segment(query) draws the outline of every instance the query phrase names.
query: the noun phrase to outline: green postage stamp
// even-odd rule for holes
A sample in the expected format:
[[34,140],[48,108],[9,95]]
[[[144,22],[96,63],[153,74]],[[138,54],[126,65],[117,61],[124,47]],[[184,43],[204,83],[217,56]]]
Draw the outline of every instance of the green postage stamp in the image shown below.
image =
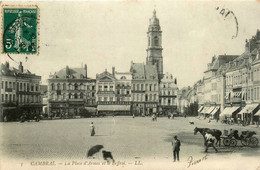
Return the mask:
[[2,6],[2,53],[21,54],[38,54],[39,52],[39,32],[38,34],[39,26],[39,9],[36,5],[14,6],[10,6],[6,5],[8,6]]

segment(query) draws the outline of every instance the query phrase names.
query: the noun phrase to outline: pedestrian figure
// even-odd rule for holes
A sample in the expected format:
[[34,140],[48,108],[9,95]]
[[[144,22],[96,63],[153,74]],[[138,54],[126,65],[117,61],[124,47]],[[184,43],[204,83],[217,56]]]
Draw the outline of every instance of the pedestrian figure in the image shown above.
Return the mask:
[[135,118],[135,114],[133,114],[133,118]]
[[179,160],[179,154],[181,143],[179,139],[177,139],[177,136],[174,136],[174,140],[172,141],[173,151],[174,162],[176,162],[176,158],[178,162]]
[[94,136],[95,134],[95,127],[93,123],[94,122],[91,122],[90,129],[91,136]]
[[211,134],[207,133],[205,134],[206,142],[206,147],[205,152],[207,152],[209,147],[213,147],[217,153],[218,151],[215,146],[214,143],[216,138]]

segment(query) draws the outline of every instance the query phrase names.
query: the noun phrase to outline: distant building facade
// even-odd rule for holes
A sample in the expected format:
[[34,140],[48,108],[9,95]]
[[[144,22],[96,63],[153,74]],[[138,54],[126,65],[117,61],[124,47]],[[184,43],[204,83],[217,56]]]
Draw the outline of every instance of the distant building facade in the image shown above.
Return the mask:
[[204,77],[202,82],[197,89],[198,101],[200,108],[198,111],[202,114],[210,116],[214,115],[217,109],[219,109],[220,117],[223,119],[231,120],[235,122],[241,121],[247,124],[257,121],[260,115],[259,107],[260,99],[260,83],[259,85],[260,79],[260,59],[259,55],[260,45],[260,32],[258,29],[255,36],[248,40],[246,40],[244,53],[240,55],[221,55],[212,58],[212,62],[208,64],[208,69],[204,73]]
[[130,71],[132,74],[132,105],[133,113],[137,115],[150,115],[158,112],[159,96],[158,75],[157,70],[155,65],[145,65],[141,63],[131,63],[131,67]]
[[96,80],[87,77],[87,65],[85,65],[84,68],[71,68],[68,66],[49,76],[48,83],[48,110],[51,115],[59,117],[62,116],[80,116],[80,110],[85,108],[89,106],[96,107],[96,96],[95,98],[96,90]]
[[20,62],[18,69],[9,66],[9,62],[4,63],[6,64],[1,64],[1,79],[0,77],[1,83],[1,110],[0,121],[13,121],[19,119],[22,114],[31,114],[29,115],[38,114],[42,114],[42,103],[40,87],[41,81],[41,76],[36,75],[27,70],[24,69],[22,63]]
[[173,75],[169,73],[166,73],[160,83],[159,101],[160,111],[161,109],[162,114],[166,115],[170,113],[177,112],[177,94],[178,92],[177,81],[174,77],[173,79]]
[[96,94],[97,98],[97,102],[98,106],[97,105],[98,114],[101,115],[130,115],[131,103],[131,74],[129,73],[121,73],[115,72],[115,68],[113,66],[112,70],[112,74],[110,73],[106,70],[102,73],[101,74],[97,74],[96,78],[97,82],[97,90]]

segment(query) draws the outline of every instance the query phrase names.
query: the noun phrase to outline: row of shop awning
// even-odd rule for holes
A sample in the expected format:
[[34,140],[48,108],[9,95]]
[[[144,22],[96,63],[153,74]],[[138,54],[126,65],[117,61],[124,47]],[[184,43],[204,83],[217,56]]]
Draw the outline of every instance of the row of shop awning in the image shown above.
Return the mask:
[[98,105],[97,108],[98,111],[130,111],[130,105]]
[[201,106],[198,110],[198,112],[202,113],[203,114],[209,114],[214,115],[218,112],[219,108],[220,107],[216,107],[212,106],[210,107],[204,106],[206,107]]
[[[259,105],[259,103],[255,103],[257,104],[249,104],[245,106],[242,110],[238,112],[239,109],[240,108],[239,106],[227,107],[221,112],[220,116],[231,117],[232,117],[233,113],[237,112],[238,115],[243,115],[243,113],[250,113],[255,112],[257,108]],[[218,111],[221,108],[217,106],[216,107],[208,106],[204,106],[206,107],[201,106],[198,110],[198,112],[204,114],[208,114],[215,115]],[[255,116],[260,116],[260,106],[259,109],[254,115]],[[235,95],[241,95],[241,92],[240,92]]]
[[[235,107],[226,107],[222,112],[220,116],[232,117],[232,114],[236,112],[237,112],[240,107],[239,107],[233,106]],[[242,110],[237,113],[239,115],[243,115],[243,113],[251,113],[260,105],[258,104],[249,104],[245,106]],[[260,116],[260,110],[258,110],[258,112],[253,116]]]

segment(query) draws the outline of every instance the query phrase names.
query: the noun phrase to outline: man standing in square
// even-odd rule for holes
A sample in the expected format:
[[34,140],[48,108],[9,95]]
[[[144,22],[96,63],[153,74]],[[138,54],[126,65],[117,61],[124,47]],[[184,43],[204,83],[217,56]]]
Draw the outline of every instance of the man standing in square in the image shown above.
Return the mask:
[[181,144],[180,140],[177,139],[177,136],[174,136],[174,140],[172,142],[173,150],[174,162],[176,162],[176,156],[178,161],[179,161],[179,153]]

